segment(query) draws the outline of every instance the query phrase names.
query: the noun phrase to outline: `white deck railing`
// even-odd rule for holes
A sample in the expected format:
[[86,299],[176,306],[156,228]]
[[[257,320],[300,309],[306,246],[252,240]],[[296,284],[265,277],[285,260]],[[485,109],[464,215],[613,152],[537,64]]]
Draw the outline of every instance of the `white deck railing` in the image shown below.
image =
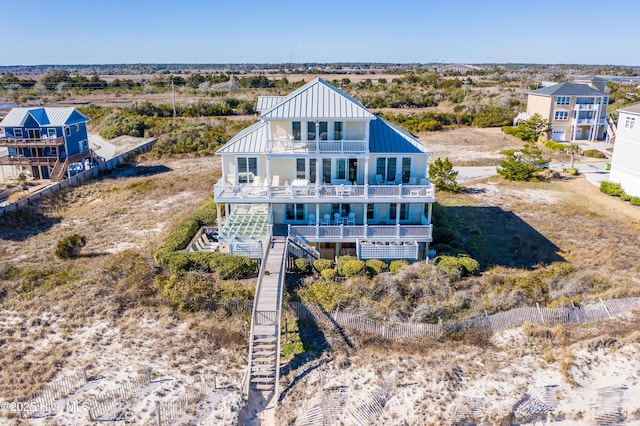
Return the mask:
[[248,184],[232,185],[225,183],[216,183],[214,187],[214,195],[217,201],[238,200],[261,200],[300,199],[304,200],[315,199],[339,199],[350,198],[371,199],[396,198],[401,199],[424,198],[434,198],[434,185],[410,185],[406,184],[394,185],[334,185],[328,184],[290,185],[256,185]]
[[388,241],[393,240],[412,241],[419,240],[424,241],[431,240],[432,236],[432,225],[407,225],[401,224],[399,225],[327,225],[323,226],[317,225],[289,225],[289,235],[302,238],[309,241],[315,241],[358,240],[367,239]]
[[419,251],[419,247],[417,243],[391,244],[384,244],[382,245],[370,243],[361,243],[359,246],[359,259],[383,259],[387,260],[394,259],[418,259]]
[[259,240],[253,240],[255,241],[235,242],[230,242],[228,246],[230,254],[245,256],[254,259],[262,260],[264,253],[264,245],[263,241]]
[[267,146],[267,152],[274,153],[301,153],[305,152],[310,153],[355,153],[366,152],[366,142],[363,140],[337,140],[333,141],[325,140],[313,141],[285,140],[269,140]]

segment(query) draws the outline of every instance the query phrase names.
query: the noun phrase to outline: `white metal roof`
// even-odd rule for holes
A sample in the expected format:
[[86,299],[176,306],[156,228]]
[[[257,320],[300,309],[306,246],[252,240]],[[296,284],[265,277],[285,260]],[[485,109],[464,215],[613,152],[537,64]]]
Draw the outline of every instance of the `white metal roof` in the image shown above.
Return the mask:
[[215,153],[219,154],[240,153],[260,153],[266,151],[266,122],[260,121],[242,130],[237,134]]
[[261,113],[268,111],[281,102],[287,98],[284,96],[259,96],[256,109]]
[[272,108],[262,114],[261,118],[266,119],[369,119],[376,118],[360,102],[320,78],[316,78],[293,92]]
[[633,105],[621,108],[617,111],[622,112],[634,114],[640,114],[640,104],[635,104]]
[[52,126],[56,127],[89,121],[89,119],[80,113],[74,107],[39,107],[35,108],[13,108],[0,123],[0,127],[19,127],[23,126],[29,115],[43,127]]

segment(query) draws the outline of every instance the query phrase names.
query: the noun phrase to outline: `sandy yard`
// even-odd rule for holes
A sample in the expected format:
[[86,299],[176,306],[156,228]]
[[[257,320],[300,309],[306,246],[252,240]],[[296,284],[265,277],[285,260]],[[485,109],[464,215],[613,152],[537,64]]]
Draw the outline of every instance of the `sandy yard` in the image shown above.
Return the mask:
[[[635,397],[640,390],[638,319],[632,315],[593,326],[552,329],[525,326],[475,341],[393,345],[378,342],[353,350],[336,345],[333,352],[294,367],[283,377],[279,424],[294,424],[318,412],[318,407],[330,407],[333,424],[448,424],[465,416],[479,424],[503,424],[519,402],[521,407],[515,422],[542,422],[548,417],[535,411],[540,404],[553,404],[549,419],[560,424],[585,424],[601,417],[607,405],[620,410],[627,424],[640,424],[640,405]],[[67,398],[81,403],[135,379],[144,369],[152,369],[154,380],[142,387],[135,397],[103,416],[105,420],[116,418],[136,424],[153,424],[156,403],[173,400],[202,381],[217,379],[222,389],[211,393],[207,400],[184,424],[236,424],[241,403],[240,387],[246,364],[246,344],[241,337],[233,348],[220,348],[215,342],[226,322],[206,313],[177,315],[164,306],[127,307],[116,290],[89,285],[74,293],[61,284],[52,303],[38,296],[0,307],[0,338],[4,365],[14,365],[14,371],[4,368],[0,374],[1,401],[11,400],[27,389],[36,390],[86,368],[91,381]],[[180,218],[211,198],[211,190],[219,172],[219,160],[212,158],[147,160],[63,192],[0,224],[0,264],[14,262],[21,265],[67,265],[70,276],[88,268],[87,277],[113,267],[114,257],[131,249],[150,261],[153,250]],[[471,191],[453,196],[437,195],[448,205],[495,207],[511,212],[558,247],[558,253],[585,274],[601,273],[623,284],[605,294],[616,297],[624,286],[637,286],[640,209],[604,195],[582,177],[537,184],[510,184],[488,179],[468,183]],[[422,135],[422,140],[440,157],[448,156],[456,164],[494,164],[500,150],[520,143],[494,129],[461,129]],[[86,257],[64,264],[53,256],[55,242],[74,231],[87,235]],[[45,414],[31,421],[37,424],[89,424],[86,413]],[[15,423],[15,417],[5,413],[0,422]],[[340,340],[329,330],[323,330],[332,341]]]

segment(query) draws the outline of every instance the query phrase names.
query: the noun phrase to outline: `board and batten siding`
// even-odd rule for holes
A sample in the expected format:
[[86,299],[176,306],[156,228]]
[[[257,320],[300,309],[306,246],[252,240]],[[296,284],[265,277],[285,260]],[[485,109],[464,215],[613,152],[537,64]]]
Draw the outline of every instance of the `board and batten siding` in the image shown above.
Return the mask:
[[[640,197],[640,162],[637,161],[640,159],[640,114],[631,114],[621,111],[619,117],[615,145],[612,158],[609,182],[620,183],[623,189],[628,195]],[[634,129],[629,129],[624,127],[628,116],[635,118]]]

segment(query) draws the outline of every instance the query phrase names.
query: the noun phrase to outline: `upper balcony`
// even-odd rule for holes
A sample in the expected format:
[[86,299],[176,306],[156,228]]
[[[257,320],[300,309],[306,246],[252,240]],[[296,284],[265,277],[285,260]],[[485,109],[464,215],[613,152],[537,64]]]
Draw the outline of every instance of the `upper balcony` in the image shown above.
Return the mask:
[[595,111],[598,109],[599,105],[600,104],[582,104],[576,103],[574,107],[575,110],[586,111]]
[[267,152],[276,154],[313,153],[319,154],[334,153],[365,153],[367,150],[367,145],[365,140],[315,140],[305,141],[289,139],[279,139],[277,140],[268,140],[267,147]]
[[605,118],[600,118],[594,117],[592,118],[575,118],[571,120],[571,124],[576,125],[605,125],[606,123]]
[[64,137],[52,137],[30,138],[5,138],[0,138],[0,147],[45,147],[65,145],[65,141]]
[[46,157],[36,157],[14,156],[2,156],[0,159],[0,166],[8,165],[11,166],[28,166],[43,165],[54,166],[58,159],[58,158],[54,156]]
[[233,185],[220,180],[214,187],[214,195],[216,202],[274,202],[293,203],[316,202],[328,203],[350,201],[365,202],[369,200],[377,202],[434,202],[435,187],[429,181],[419,185],[400,184],[382,185],[320,184],[310,184],[307,180],[297,179],[286,185],[248,184]]

